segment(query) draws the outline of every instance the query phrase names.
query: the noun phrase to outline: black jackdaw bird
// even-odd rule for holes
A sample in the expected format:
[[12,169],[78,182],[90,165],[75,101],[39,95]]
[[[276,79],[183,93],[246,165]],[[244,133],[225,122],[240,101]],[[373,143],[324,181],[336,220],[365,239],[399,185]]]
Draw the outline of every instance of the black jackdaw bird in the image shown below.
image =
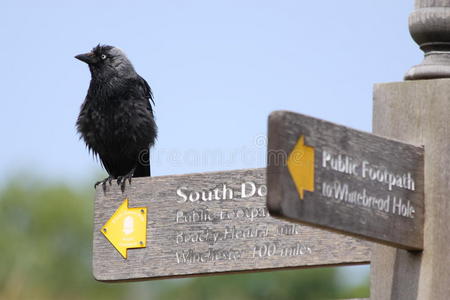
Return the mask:
[[77,129],[90,151],[99,157],[109,176],[95,185],[102,184],[104,191],[106,187],[106,183],[116,179],[124,192],[126,179],[131,183],[131,177],[139,177],[150,176],[149,149],[154,144],[157,134],[157,127],[154,120],[153,110],[150,101],[154,103],[151,89],[147,82],[137,73],[129,60],[121,50],[113,46],[97,45],[91,52],[74,57],[88,64],[91,75],[91,79],[88,91],[76,123]]

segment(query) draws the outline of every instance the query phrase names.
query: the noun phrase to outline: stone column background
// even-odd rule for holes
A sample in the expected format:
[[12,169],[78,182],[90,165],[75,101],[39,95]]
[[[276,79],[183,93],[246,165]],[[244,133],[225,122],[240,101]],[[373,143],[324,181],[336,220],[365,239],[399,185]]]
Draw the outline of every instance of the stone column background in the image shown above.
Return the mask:
[[371,299],[382,300],[443,300],[450,299],[450,78],[450,63],[450,0],[416,0],[415,11],[410,15],[409,23],[410,31],[413,38],[425,53],[424,61],[406,72],[405,79],[410,81],[379,84],[374,85],[373,133],[393,138],[417,145],[425,145],[425,212],[424,251],[412,252],[376,244],[373,249],[371,277]]
[[420,64],[411,68],[405,75],[406,80],[430,79],[441,78],[450,78],[450,0],[416,0],[414,12],[409,16],[409,29],[412,37],[424,52],[424,61]]

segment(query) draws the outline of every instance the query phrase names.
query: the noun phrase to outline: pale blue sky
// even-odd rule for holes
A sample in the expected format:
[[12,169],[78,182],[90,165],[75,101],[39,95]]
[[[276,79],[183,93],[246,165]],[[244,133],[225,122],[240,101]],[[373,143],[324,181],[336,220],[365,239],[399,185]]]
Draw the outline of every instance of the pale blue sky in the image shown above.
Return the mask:
[[72,57],[76,54],[87,51],[100,42],[120,47],[126,52],[140,74],[150,82],[155,94],[157,123],[160,129],[159,139],[153,152],[153,175],[242,168],[263,167],[265,162],[264,137],[268,113],[278,109],[292,110],[367,131],[371,129],[372,85],[377,82],[398,81],[409,67],[421,61],[422,54],[408,35],[407,18],[413,7],[413,0],[403,1],[382,0],[318,1],[130,1],[18,1],[1,0],[0,5],[0,25],[2,69],[0,73],[1,95],[0,127],[2,140],[0,151],[0,181],[19,170],[31,170],[43,177],[69,181],[92,180],[92,176],[101,170],[78,139],[74,124],[87,90],[90,77],[87,66]]
[[92,182],[101,169],[88,153],[78,137],[74,125],[90,79],[87,66],[72,57],[89,50],[98,43],[116,45],[126,52],[140,74],[147,79],[154,91],[159,138],[152,155],[154,175],[259,167],[264,167],[266,151],[264,141],[268,113],[280,109],[291,110],[367,131],[371,131],[372,85],[377,82],[400,81],[408,68],[421,61],[423,55],[408,35],[407,18],[413,7],[413,0],[399,1],[385,0],[269,1],[19,1],[1,0],[0,5],[0,24],[2,71],[0,75],[1,98],[0,121],[0,183],[17,172],[30,171],[44,178],[72,183]]

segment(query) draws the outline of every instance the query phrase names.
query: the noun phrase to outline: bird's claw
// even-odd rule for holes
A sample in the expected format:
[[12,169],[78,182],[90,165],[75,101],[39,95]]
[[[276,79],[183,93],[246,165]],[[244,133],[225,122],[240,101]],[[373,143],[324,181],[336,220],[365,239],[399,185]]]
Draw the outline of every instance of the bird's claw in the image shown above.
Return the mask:
[[113,178],[114,179],[112,176],[108,176],[108,177],[102,180],[95,183],[94,188],[97,188],[98,185],[101,184],[104,192],[106,192],[106,183],[109,183],[110,187],[112,183]]
[[127,174],[123,176],[119,176],[117,179],[117,183],[120,187],[122,192],[122,194],[125,190],[126,183],[127,179],[130,185],[131,185],[132,178],[135,170],[133,169],[132,171]]

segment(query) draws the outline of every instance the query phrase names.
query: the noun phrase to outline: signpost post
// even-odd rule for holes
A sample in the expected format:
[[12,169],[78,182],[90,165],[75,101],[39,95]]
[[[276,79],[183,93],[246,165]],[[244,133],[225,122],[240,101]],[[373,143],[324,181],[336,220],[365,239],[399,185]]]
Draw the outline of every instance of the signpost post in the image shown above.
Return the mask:
[[[94,216],[93,272],[95,279],[102,281],[121,281],[193,276],[203,274],[215,274],[227,272],[245,272],[262,270],[337,265],[367,264],[370,260],[370,244],[354,238],[280,220],[270,216],[266,207],[266,198],[265,169],[246,170],[134,179],[123,194],[120,189],[113,185],[104,193],[102,188],[97,189]],[[142,222],[146,225],[143,233]]]
[[352,235],[372,241],[410,250],[419,250],[423,248],[424,197],[423,190],[423,148],[409,145],[295,113],[281,111],[272,113],[269,119],[269,131],[267,176],[268,192],[267,202],[270,214],[302,223]]
[[425,212],[424,251],[416,253],[379,245],[374,246],[374,251],[371,276],[371,299],[408,300],[448,299],[450,294],[450,251],[450,211],[449,207],[450,177],[450,78],[450,0],[416,0],[416,8],[410,17],[409,24],[411,35],[425,53],[424,62],[408,71],[403,82],[386,83],[374,85],[373,131],[377,134],[416,144],[423,144],[425,148]]

